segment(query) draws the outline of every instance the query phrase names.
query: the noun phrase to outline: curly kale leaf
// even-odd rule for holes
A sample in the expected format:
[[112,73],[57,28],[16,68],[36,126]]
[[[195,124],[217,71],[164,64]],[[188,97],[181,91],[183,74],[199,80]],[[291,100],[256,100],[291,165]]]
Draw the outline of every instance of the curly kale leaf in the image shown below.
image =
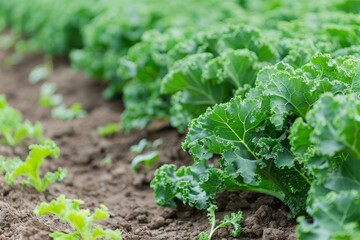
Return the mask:
[[[270,194],[286,202],[295,212],[304,210],[305,196],[308,189],[308,184],[299,171],[292,163],[292,158],[287,147],[283,145],[284,137],[267,124],[270,112],[268,103],[253,99],[242,100],[238,97],[233,99],[228,103],[216,106],[191,123],[189,133],[184,143],[184,148],[189,150],[195,161],[193,166],[180,168],[176,173],[174,168],[165,166],[158,170],[152,185],[160,204],[175,204],[171,198],[180,197],[184,203],[197,206],[199,208],[205,208],[210,203],[214,201],[214,197],[218,192],[229,189],[235,189],[248,190]],[[219,169],[206,162],[215,154],[221,154]],[[160,179],[167,176],[166,185],[161,187]],[[163,193],[170,190],[169,194]]]
[[81,239],[94,240],[99,238],[104,239],[122,240],[121,234],[119,230],[113,230],[107,229],[105,230],[99,226],[94,226],[94,221],[97,221],[109,218],[109,213],[107,208],[103,205],[95,209],[92,215],[88,209],[80,209],[80,205],[82,205],[83,201],[77,199],[73,200],[64,197],[66,196],[62,195],[49,203],[44,202],[37,206],[34,212],[37,216],[40,216],[51,213],[59,217],[61,221],[67,223],[76,230],[70,233],[66,233],[55,231],[49,235],[54,239],[63,239],[76,240]]
[[198,240],[211,240],[214,234],[217,230],[221,228],[225,228],[231,225],[234,229],[230,232],[233,237],[237,237],[241,234],[242,230],[240,223],[243,219],[243,215],[241,211],[237,213],[232,213],[229,215],[224,216],[224,219],[217,225],[216,226],[216,221],[215,210],[217,209],[216,205],[212,205],[207,209],[208,213],[208,218],[211,225],[211,229],[209,233],[205,232],[201,232],[198,236]]
[[[297,214],[304,212],[308,190],[315,176],[304,166],[302,161],[295,160],[297,154],[293,155],[289,140],[289,128],[298,124],[295,118],[304,119],[308,112],[312,109],[323,93],[330,92],[337,94],[357,91],[358,81],[358,60],[350,57],[333,59],[328,55],[318,54],[312,58],[311,62],[297,69],[283,63],[271,67],[267,67],[260,72],[255,83],[256,87],[248,92],[244,98],[240,96],[234,97],[230,102],[214,106],[205,113],[190,123],[188,134],[182,147],[192,155],[195,162],[193,166],[183,167],[176,171],[174,166],[165,166],[158,171],[152,185],[159,203],[163,205],[174,205],[173,198],[178,198],[187,204],[201,208],[205,208],[214,201],[214,196],[218,193],[225,190],[248,190],[270,194],[282,200]],[[309,131],[305,129],[295,135],[304,139]],[[161,177],[167,180],[165,185],[159,184]],[[307,148],[308,144],[299,144],[301,149]]]
[[325,197],[316,199],[314,203],[311,206],[309,212],[313,219],[313,223],[310,224],[304,217],[301,217],[297,220],[301,223],[297,228],[298,240],[335,239],[333,240],[352,239],[360,239],[360,196],[359,191],[351,190],[353,191],[345,191],[337,193],[333,192],[328,193]]
[[306,123],[301,118],[296,121],[291,129],[291,133],[290,137],[292,148],[297,160],[306,166],[309,172],[315,176],[318,184],[330,190],[336,191],[345,190],[360,190],[360,175],[355,172],[356,166],[360,164],[360,143],[358,139],[360,128],[360,102],[357,96],[353,95],[349,95],[345,96],[341,95],[335,96],[329,93],[323,95],[306,117]]
[[29,155],[24,162],[18,159],[12,159],[4,160],[0,161],[0,170],[6,172],[5,179],[8,184],[14,184],[16,179],[20,177],[26,178],[21,182],[24,184],[33,186],[36,190],[40,192],[44,192],[50,184],[61,181],[66,177],[67,173],[64,169],[59,169],[55,172],[49,172],[45,174],[43,178],[40,175],[40,169],[45,159],[50,156],[58,157],[60,153],[59,149],[54,142],[48,140],[43,143],[38,145],[32,145],[29,147],[30,151]]
[[360,213],[357,209],[359,209],[360,199],[360,175],[357,170],[360,166],[359,138],[360,124],[360,101],[357,95],[335,95],[328,93],[323,95],[313,108],[306,116],[306,122],[302,119],[297,119],[291,129],[290,141],[297,161],[301,162],[312,176],[314,180],[312,184],[308,199],[309,208],[308,212],[314,218],[314,222],[310,224],[303,218],[299,218],[300,224],[297,231],[300,239],[357,239],[360,235],[359,221]]

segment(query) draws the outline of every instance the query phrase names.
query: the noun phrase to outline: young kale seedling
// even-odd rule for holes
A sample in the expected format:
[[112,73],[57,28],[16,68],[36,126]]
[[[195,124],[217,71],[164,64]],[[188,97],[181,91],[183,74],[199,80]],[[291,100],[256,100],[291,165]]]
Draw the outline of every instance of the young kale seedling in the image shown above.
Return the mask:
[[57,89],[57,88],[56,84],[52,83],[44,83],[41,88],[39,102],[40,106],[48,108],[52,108],[59,105],[63,102],[63,99],[61,95],[56,93]]
[[83,204],[83,201],[76,199],[74,200],[66,199],[64,195],[62,195],[49,203],[41,203],[34,211],[35,215],[41,216],[46,214],[51,213],[59,217],[61,221],[69,224],[74,230],[73,232],[69,233],[58,232],[58,231],[51,233],[49,236],[56,240],[94,240],[99,238],[103,238],[117,240],[122,240],[121,234],[119,230],[113,230],[107,229],[105,230],[98,226],[93,226],[93,222],[96,221],[109,218],[109,214],[107,209],[105,205],[100,205],[100,208],[95,208],[94,213],[90,215],[90,211],[87,209],[80,209],[80,205]]
[[87,112],[85,111],[80,103],[75,103],[68,108],[64,105],[63,104],[58,106],[57,107],[52,109],[52,117],[55,119],[67,121],[67,120],[71,120],[75,119],[84,118],[87,116]]
[[111,165],[113,161],[112,158],[113,157],[107,156],[101,160],[101,164],[104,165]]
[[54,142],[48,140],[43,143],[38,145],[33,145],[29,146],[30,152],[28,156],[24,162],[17,158],[5,160],[2,156],[0,159],[0,173],[6,172],[5,179],[6,182],[11,185],[15,184],[15,180],[19,177],[26,177],[22,182],[24,184],[33,186],[36,190],[40,192],[44,192],[50,184],[61,181],[65,178],[67,174],[65,170],[59,169],[55,172],[49,172],[45,174],[43,178],[40,177],[40,169],[43,163],[45,158],[52,156],[57,158],[61,152]]
[[151,152],[139,155],[134,158],[131,163],[131,168],[133,172],[137,172],[138,168],[140,164],[144,164],[149,171],[153,165],[157,162],[160,157],[160,155],[158,151],[151,151]]
[[243,216],[242,212],[235,213],[231,213],[231,215],[226,215],[222,221],[216,227],[216,221],[215,210],[217,209],[216,205],[212,205],[207,209],[208,211],[208,218],[211,225],[211,229],[209,233],[205,232],[201,232],[198,236],[198,240],[210,240],[214,236],[213,235],[218,229],[227,227],[228,226],[232,225],[234,229],[230,232],[233,237],[237,237],[241,234],[242,230],[240,223],[243,217]]
[[30,121],[24,120],[22,114],[17,110],[9,106],[4,95],[0,95],[0,140],[2,144],[6,144],[14,146],[23,140],[27,138],[36,138],[40,143],[43,139],[43,131],[42,127],[40,123],[32,124]]
[[112,135],[120,131],[121,129],[121,124],[119,123],[110,123],[104,126],[96,128],[98,133],[101,137],[107,137]]
[[35,84],[41,81],[43,81],[45,80],[52,74],[53,70],[53,60],[51,55],[45,55],[44,60],[45,63],[43,64],[38,65],[34,67],[29,75],[29,81],[31,84]]
[[132,153],[138,155],[132,160],[131,167],[132,171],[137,172],[138,168],[140,164],[144,164],[148,170],[150,170],[153,164],[157,162],[160,157],[160,155],[158,151],[151,151],[147,153],[141,154],[145,149],[157,149],[162,143],[162,139],[158,139],[153,142],[147,140],[147,139],[143,139],[136,145],[131,146],[130,150]]

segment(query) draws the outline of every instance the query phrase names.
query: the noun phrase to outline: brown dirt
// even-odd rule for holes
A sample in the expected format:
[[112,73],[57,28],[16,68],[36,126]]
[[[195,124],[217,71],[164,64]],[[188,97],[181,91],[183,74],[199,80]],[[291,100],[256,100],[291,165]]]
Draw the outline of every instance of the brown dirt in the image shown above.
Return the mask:
[[[0,94],[6,94],[10,104],[20,110],[27,119],[41,122],[45,128],[46,136],[53,139],[61,149],[61,158],[47,162],[43,170],[53,170],[59,167],[68,169],[68,177],[64,182],[52,185],[47,192],[41,194],[30,188],[17,185],[13,187],[8,186],[0,178],[0,240],[15,239],[27,239],[38,240],[49,239],[48,234],[53,231],[70,231],[66,224],[61,223],[53,216],[36,217],[33,213],[34,207],[43,201],[49,201],[64,193],[69,198],[78,198],[86,201],[84,206],[92,209],[100,204],[105,204],[111,212],[111,218],[101,224],[106,227],[121,230],[125,240],[197,239],[198,232],[210,229],[206,213],[181,205],[176,209],[160,208],[155,205],[153,195],[149,185],[154,171],[148,173],[143,169],[137,174],[130,172],[130,163],[133,157],[128,149],[132,145],[138,143],[140,139],[145,138],[152,140],[159,138],[164,140],[160,148],[161,157],[158,165],[171,162],[180,165],[191,160],[181,149],[182,135],[162,124],[155,124],[147,130],[126,135],[120,133],[113,137],[105,139],[97,135],[96,128],[107,123],[118,121],[122,108],[121,101],[106,102],[101,96],[102,86],[80,74],[72,71],[65,59],[55,59],[55,70],[49,80],[58,84],[58,92],[64,96],[66,103],[80,102],[84,105],[89,114],[85,119],[64,122],[52,119],[49,110],[40,108],[37,103],[40,85],[29,85],[27,78],[32,68],[43,61],[42,55],[32,55],[26,57],[21,63],[9,69],[0,68]],[[233,211],[243,210],[245,217],[243,222],[244,232],[239,239],[295,239],[294,231],[295,221],[288,219],[289,210],[276,199],[258,194],[243,192],[225,192],[218,197],[218,218]],[[0,154],[7,156],[26,156],[27,150],[25,146],[13,148],[1,146]],[[220,230],[214,239],[232,239],[227,230]],[[113,157],[112,165],[102,165],[101,160],[107,156]],[[3,51],[0,55],[0,64],[6,55]]]

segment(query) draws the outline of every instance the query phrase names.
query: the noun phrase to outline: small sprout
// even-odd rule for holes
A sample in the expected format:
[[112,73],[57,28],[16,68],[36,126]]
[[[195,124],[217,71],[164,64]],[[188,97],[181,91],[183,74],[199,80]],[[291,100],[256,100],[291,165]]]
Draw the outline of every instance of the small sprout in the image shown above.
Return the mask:
[[73,200],[69,199],[66,199],[64,195],[60,195],[57,199],[52,201],[49,203],[42,203],[33,211],[37,216],[41,216],[46,214],[51,213],[59,217],[62,222],[67,223],[72,227],[75,231],[68,233],[59,232],[57,231],[50,234],[50,238],[51,237],[56,240],[62,240],[66,239],[71,240],[77,240],[81,239],[86,240],[94,240],[100,238],[110,239],[117,240],[122,240],[121,234],[119,230],[112,230],[108,229],[104,230],[99,226],[93,226],[94,221],[96,221],[109,218],[108,210],[105,205],[100,205],[100,207],[95,209],[93,214],[90,215],[90,211],[87,209],[80,209],[80,205],[82,205],[83,201],[77,199]]
[[146,149],[151,149],[153,150],[158,148],[162,143],[162,139],[158,139],[153,142],[149,141],[146,139],[141,139],[138,144],[131,146],[130,151],[134,154],[138,155],[133,159],[131,164],[131,168],[133,172],[137,172],[139,165],[143,163],[148,168],[146,169],[150,170],[153,164],[159,159],[160,155],[158,151],[152,151],[144,154],[140,154]]
[[12,158],[6,159],[5,157],[1,156],[0,157],[0,172],[1,176],[4,172],[10,172],[22,163],[21,159],[17,157],[16,158]]
[[133,144],[130,148],[130,151],[134,154],[139,154],[143,152],[145,148],[147,148],[151,147],[151,142],[146,139],[141,139],[138,144],[134,145]]
[[243,218],[243,216],[242,212],[235,213],[231,213],[231,215],[226,215],[222,221],[220,222],[218,226],[216,226],[216,221],[215,210],[217,209],[216,205],[212,205],[207,209],[208,211],[208,218],[211,225],[211,228],[210,233],[205,232],[201,232],[198,236],[198,240],[211,240],[214,234],[218,229],[227,227],[232,225],[234,229],[230,232],[233,237],[238,237],[241,233],[242,232],[242,228],[240,224]]
[[108,156],[104,158],[101,160],[101,163],[104,165],[111,165],[112,163],[112,158]]
[[[41,81],[46,80],[53,71],[53,63],[52,56],[50,55],[45,55],[44,59],[45,63],[34,67],[29,76],[29,81],[31,84],[35,84]],[[24,42],[22,45],[19,41],[18,43],[20,43],[17,47],[19,52],[25,52],[30,50],[30,52],[32,47],[31,45],[31,41],[29,42]]]
[[34,67],[30,73],[29,77],[29,81],[31,84],[35,84],[46,79],[47,79],[50,74],[51,71],[47,65],[45,65],[41,64],[43,65],[39,65],[35,67]]
[[75,119],[84,118],[87,116],[87,112],[85,111],[80,103],[74,103],[70,108],[66,108],[65,104],[64,106],[63,104],[53,109],[52,110],[52,117],[55,119],[67,121],[67,120],[71,120]]
[[146,139],[141,139],[138,144],[134,145],[130,147],[130,151],[134,154],[139,154],[143,152],[144,150],[149,148],[156,149],[163,143],[162,139],[158,139],[153,142],[149,141]]
[[63,101],[63,99],[61,95],[60,94],[56,94],[57,88],[56,84],[52,83],[44,83],[41,88],[40,97],[39,102],[40,106],[50,108],[60,105]]
[[133,172],[137,172],[139,165],[143,163],[148,168],[146,169],[150,170],[153,164],[159,159],[160,155],[158,151],[153,151],[148,153],[139,155],[134,158],[131,164],[131,168]]
[[24,56],[23,54],[16,52],[6,57],[3,62],[3,66],[6,68],[9,68],[15,65],[20,63],[22,60]]
[[33,138],[37,139],[40,143],[43,139],[43,129],[41,123],[32,124],[30,121],[24,120],[22,114],[17,110],[9,106],[4,95],[0,95],[0,140],[2,144],[6,144],[10,145],[15,146],[20,142],[25,139],[29,138]]
[[15,34],[9,42],[4,44],[10,44],[6,47],[14,48],[15,52],[5,58],[3,62],[3,66],[7,68],[17,64],[21,62],[21,61],[27,52],[28,53],[34,51],[36,42],[32,41],[28,39],[24,39],[22,40],[20,36],[16,34]]
[[59,169],[55,172],[49,172],[45,174],[43,178],[40,177],[40,169],[45,159],[50,156],[57,158],[60,154],[60,150],[53,141],[48,140],[43,143],[38,145],[33,145],[29,146],[30,152],[28,156],[24,162],[17,158],[5,160],[3,157],[0,157],[0,172],[6,172],[5,181],[10,185],[16,184],[15,183],[16,178],[23,176],[26,179],[21,182],[25,185],[29,185],[33,186],[36,190],[40,192],[44,192],[50,184],[61,181],[65,178],[67,174],[65,170]]
[[153,141],[152,146],[154,148],[158,148],[163,142],[163,140],[161,139],[155,139],[157,140]]
[[120,123],[111,123],[104,126],[98,128],[97,130],[98,134],[102,137],[107,137],[112,135],[120,131],[121,130],[121,126]]

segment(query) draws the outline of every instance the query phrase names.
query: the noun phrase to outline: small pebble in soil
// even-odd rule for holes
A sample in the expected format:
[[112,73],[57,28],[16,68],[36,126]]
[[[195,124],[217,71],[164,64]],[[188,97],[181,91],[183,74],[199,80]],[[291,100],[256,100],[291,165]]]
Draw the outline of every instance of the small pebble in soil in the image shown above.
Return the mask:
[[261,236],[263,232],[263,228],[258,224],[254,224],[251,229],[252,229],[252,230],[254,233],[255,234],[258,236]]
[[164,218],[160,216],[161,217],[155,217],[157,218],[153,219],[151,223],[148,227],[151,229],[157,229],[165,225],[166,223],[165,219]]
[[136,219],[138,222],[139,223],[148,223],[148,220],[146,215],[144,214],[140,214],[142,215],[138,215],[136,218]]
[[279,222],[279,226],[284,227],[287,225],[287,221],[283,219]]
[[284,231],[283,231],[279,229],[269,228],[265,228],[263,232],[263,234],[262,239],[265,240],[285,240],[286,236],[285,237]]
[[171,208],[164,208],[160,214],[162,217],[167,218],[171,218],[175,217],[176,213],[177,213],[177,209],[173,208],[175,209]]
[[146,184],[146,177],[143,175],[134,175],[134,176],[133,180],[132,185],[136,187],[140,187],[144,185],[145,182]]

